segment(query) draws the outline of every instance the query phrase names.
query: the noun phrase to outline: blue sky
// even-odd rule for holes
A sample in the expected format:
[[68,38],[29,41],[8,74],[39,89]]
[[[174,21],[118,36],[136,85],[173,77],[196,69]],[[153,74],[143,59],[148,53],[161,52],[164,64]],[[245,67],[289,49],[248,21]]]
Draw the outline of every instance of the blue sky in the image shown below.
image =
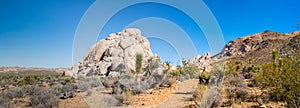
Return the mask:
[[[0,66],[14,66],[37,67],[72,67],[72,51],[74,35],[81,18],[94,0],[12,0],[0,0]],[[225,42],[232,40],[239,37],[259,32],[266,30],[270,30],[280,32],[291,32],[296,30],[296,19],[300,20],[299,8],[298,8],[300,1],[298,0],[245,0],[203,0],[213,13],[220,26],[224,36]],[[172,60],[177,59],[179,57],[167,58],[171,56],[170,52],[175,53],[169,45],[159,40],[151,39],[150,40],[154,52],[161,54],[162,58],[166,60]],[[206,48],[198,48],[197,51],[201,55],[209,49]],[[162,44],[166,47],[162,48],[170,50],[158,50]],[[114,32],[118,29],[115,29],[110,32]],[[173,65],[178,62],[173,61]],[[194,44],[198,45],[197,40]],[[103,8],[109,9],[109,6]],[[169,15],[173,13],[165,13]]]

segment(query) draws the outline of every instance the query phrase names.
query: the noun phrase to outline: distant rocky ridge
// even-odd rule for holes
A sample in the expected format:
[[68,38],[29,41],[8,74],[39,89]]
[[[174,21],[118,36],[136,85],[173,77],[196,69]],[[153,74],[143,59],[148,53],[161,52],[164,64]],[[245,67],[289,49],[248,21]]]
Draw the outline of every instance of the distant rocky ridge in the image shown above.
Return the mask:
[[1,66],[0,69],[0,73],[3,72],[18,72],[33,71],[43,71],[56,72],[61,73],[69,71],[71,71],[67,68],[34,68],[20,67],[16,66],[10,67]]
[[268,62],[271,55],[271,51],[274,49],[280,50],[283,46],[287,46],[293,39],[293,37],[298,36],[300,35],[300,31],[292,32],[294,33],[289,33],[285,34],[276,32],[268,31],[268,30],[263,32],[247,36],[231,41],[225,45],[225,46],[221,52],[213,56],[212,59],[214,62],[219,61],[238,58],[241,59],[248,59],[253,56],[258,57],[256,58],[262,57],[266,58],[264,62]]
[[135,71],[136,57],[137,54],[141,54],[143,58],[142,64],[143,66],[141,67],[145,67],[148,63],[148,61],[152,58],[159,58],[159,57],[153,54],[151,50],[149,41],[144,37],[142,35],[140,29],[130,28],[115,34],[111,34],[105,39],[100,41],[90,48],[86,55],[85,55],[81,61],[73,67],[74,77],[81,76],[87,77],[96,75],[99,76],[107,76],[115,74],[117,74],[120,72],[133,72]]
[[252,57],[254,57],[258,60],[254,60],[253,62],[260,63],[265,63],[271,60],[271,51],[274,49],[279,50],[280,55],[295,53],[285,47],[293,47],[292,49],[296,50],[300,50],[300,31],[298,31],[290,33],[282,34],[284,33],[273,32],[268,30],[263,32],[247,36],[242,37],[232,41],[226,44],[221,52],[213,56],[212,56],[208,53],[207,53],[202,56],[199,55],[189,60],[189,63],[196,65],[200,70],[205,71],[210,71],[212,67],[211,66],[212,63],[216,62],[225,61],[231,59],[237,59],[247,61]]

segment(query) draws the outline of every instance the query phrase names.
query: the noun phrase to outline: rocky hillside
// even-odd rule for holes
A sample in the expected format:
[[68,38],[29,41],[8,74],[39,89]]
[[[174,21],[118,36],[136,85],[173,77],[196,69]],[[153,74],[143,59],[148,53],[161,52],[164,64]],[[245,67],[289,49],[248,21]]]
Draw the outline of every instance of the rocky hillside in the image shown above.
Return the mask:
[[261,63],[265,63],[271,60],[271,51],[274,49],[279,50],[277,51],[282,52],[284,51],[279,51],[284,49],[283,47],[289,46],[291,44],[297,44],[297,42],[294,42],[296,38],[300,36],[300,31],[295,32],[286,34],[284,34],[276,32],[268,31],[264,31],[266,32],[263,32],[247,36],[231,41],[225,45],[225,46],[221,52],[213,57],[213,61],[221,61],[231,59],[237,59],[246,61],[250,59],[251,57],[255,57],[254,63],[261,64]]
[[119,73],[117,72],[135,72],[136,57],[138,53],[139,54],[142,55],[142,67],[145,67],[148,63],[148,61],[152,58],[158,58],[158,56],[155,56],[152,52],[150,48],[150,44],[148,40],[144,37],[142,35],[140,30],[132,28],[130,28],[115,34],[111,34],[105,39],[99,41],[98,43],[91,47],[87,53],[79,63],[73,67],[73,71],[75,76],[77,76],[77,75],[86,77],[95,75],[106,76],[117,74]]

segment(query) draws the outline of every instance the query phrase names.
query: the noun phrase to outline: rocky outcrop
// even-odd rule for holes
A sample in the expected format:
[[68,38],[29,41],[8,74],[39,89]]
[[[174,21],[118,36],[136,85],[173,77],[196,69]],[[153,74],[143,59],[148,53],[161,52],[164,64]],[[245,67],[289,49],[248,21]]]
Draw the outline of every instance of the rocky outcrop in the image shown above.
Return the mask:
[[142,35],[140,30],[132,28],[130,28],[115,34],[110,34],[106,39],[102,40],[101,40],[93,46],[91,47],[87,53],[80,62],[73,67],[73,71],[75,76],[82,76],[86,77],[96,75],[108,76],[109,75],[117,74],[120,72],[135,72],[135,64],[136,56],[137,54],[141,54],[143,56],[142,67],[145,67],[150,59],[153,58],[158,58],[158,56],[155,56],[152,52],[150,48],[150,44],[148,40],[144,37]]
[[208,53],[207,53],[202,56],[199,55],[194,58],[190,59],[188,63],[191,64],[195,65],[196,66],[201,70],[204,72],[204,71],[209,72],[211,71],[211,62],[212,64],[211,55]]
[[[267,30],[261,33],[254,34],[249,36],[247,36],[231,41],[225,45],[225,46],[221,52],[213,57],[213,59],[214,61],[222,59],[233,58],[240,57],[244,57],[248,54],[252,53],[253,52],[259,52],[260,50],[269,49],[267,50],[277,49],[277,45],[278,46],[286,44],[282,42],[289,39],[291,37],[295,36],[295,34],[299,34],[300,33],[296,32],[288,34],[283,34],[276,32],[272,32]],[[265,52],[261,52],[262,54]]]

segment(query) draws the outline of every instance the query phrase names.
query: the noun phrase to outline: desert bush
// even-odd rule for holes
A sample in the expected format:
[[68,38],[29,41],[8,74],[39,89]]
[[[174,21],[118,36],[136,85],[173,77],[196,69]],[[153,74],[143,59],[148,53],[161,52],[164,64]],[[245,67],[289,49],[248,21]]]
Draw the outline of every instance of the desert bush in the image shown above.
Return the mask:
[[248,94],[246,90],[246,86],[247,87],[243,82],[244,78],[242,75],[238,74],[238,75],[229,74],[225,76],[223,86],[225,90],[225,96],[229,99],[231,104],[235,104],[245,100]]
[[176,70],[173,70],[169,73],[172,75],[177,77],[179,81],[181,79],[187,80],[185,79],[188,78],[190,79],[191,78],[195,79],[199,78],[200,70],[200,69],[195,66],[196,65],[190,64],[184,59],[182,59],[182,62],[183,66],[177,66]]
[[2,97],[5,97],[11,99],[17,98],[21,98],[25,96],[25,91],[21,89],[23,88],[16,87],[15,88],[11,88],[6,91],[5,90],[2,94]]
[[78,89],[82,92],[84,92],[88,90],[89,88],[90,90],[90,86],[89,82],[85,81],[78,80],[77,83]]
[[58,97],[59,96],[61,96],[61,94],[63,90],[62,90],[64,85],[57,84],[59,85],[55,85],[51,86],[48,88],[50,93]]
[[199,76],[199,83],[201,84],[205,84],[206,86],[209,82],[209,80],[211,76],[208,72],[201,72]]
[[[202,108],[211,107],[219,107],[223,100],[224,99],[220,96],[220,92],[223,81],[224,73],[223,65],[219,64],[215,64],[212,69],[211,74],[211,76],[208,82],[209,82],[206,88],[208,89],[204,91],[207,91],[203,97],[202,95],[201,103],[199,107],[204,107]],[[206,85],[204,84],[203,84],[201,85]]]
[[177,79],[176,77],[172,76],[168,75],[170,76],[166,76],[167,78],[166,79],[168,80],[164,80],[161,84],[160,86],[162,87],[166,87],[166,86],[170,87],[174,84],[176,83]]
[[[226,61],[225,68],[225,75],[231,74],[235,76],[237,76],[239,73],[240,67],[242,67],[243,63],[241,61],[235,60],[228,60],[230,61]],[[243,70],[245,70],[245,66],[246,67],[245,65]],[[251,61],[249,58],[249,63]]]
[[178,65],[176,70],[172,70],[170,73],[172,76],[179,77],[181,76],[181,67],[179,66]]
[[183,66],[181,70],[181,74],[184,75],[189,74],[190,78],[196,79],[199,78],[200,70],[200,69],[195,66],[195,65],[187,63],[183,58],[182,62]]
[[58,107],[58,97],[52,94],[45,88],[37,87],[33,87],[34,92],[32,93],[30,97],[31,97],[30,100],[31,100],[30,103],[31,106],[36,108],[37,107],[42,108],[40,107],[45,108],[49,108]]
[[103,86],[100,80],[101,79],[94,78],[90,78],[88,81],[90,86],[93,88],[95,87],[99,87]]
[[10,92],[14,94],[14,98],[21,98],[25,96],[26,94],[26,93],[23,89],[19,87],[14,87],[16,88],[12,88],[7,91]]
[[104,87],[107,88],[113,88],[114,84],[117,80],[117,78],[115,77],[105,77],[101,79],[101,81]]
[[64,81],[67,83],[69,83],[73,82],[71,77],[65,77]]
[[102,80],[103,85],[107,87],[112,87],[113,91],[113,96],[122,103],[126,102],[128,97],[132,95],[134,95],[145,92],[146,90],[158,88],[159,86],[168,81],[167,73],[167,69],[165,69],[162,63],[159,59],[152,58],[149,62],[144,70],[144,74],[136,74],[132,75],[129,73],[122,73],[118,76],[117,77],[105,78]]
[[71,98],[75,96],[76,96],[75,89],[76,88],[72,85],[68,84],[67,85],[63,85],[61,89],[61,94],[60,98],[66,99],[67,98]]
[[151,76],[153,74],[158,73],[158,71],[161,72],[167,72],[167,70],[159,70],[160,67],[163,66],[162,61],[161,63],[160,59],[155,58],[151,58],[148,62],[147,66],[142,70],[146,71],[144,72],[144,76]]
[[198,85],[193,95],[193,99],[195,102],[199,104],[201,101],[205,93],[206,87],[206,85],[202,84],[198,84]]
[[220,107],[223,103],[223,98],[219,92],[217,95],[216,93],[215,99],[211,100],[214,102],[212,102],[212,106],[211,107],[215,108]]
[[0,108],[12,108],[13,106],[12,99],[11,99],[7,97],[1,97],[0,100]]
[[[286,101],[289,107],[295,107],[300,106],[300,77],[300,57],[299,53],[289,55],[288,54],[286,58],[281,60],[277,60],[277,53],[273,54],[274,50],[272,53],[273,62],[265,64],[262,65],[262,69],[259,73],[255,74],[256,81],[258,86],[264,89],[270,90],[269,91],[270,99],[276,101]],[[279,62],[281,61],[282,63]]]

